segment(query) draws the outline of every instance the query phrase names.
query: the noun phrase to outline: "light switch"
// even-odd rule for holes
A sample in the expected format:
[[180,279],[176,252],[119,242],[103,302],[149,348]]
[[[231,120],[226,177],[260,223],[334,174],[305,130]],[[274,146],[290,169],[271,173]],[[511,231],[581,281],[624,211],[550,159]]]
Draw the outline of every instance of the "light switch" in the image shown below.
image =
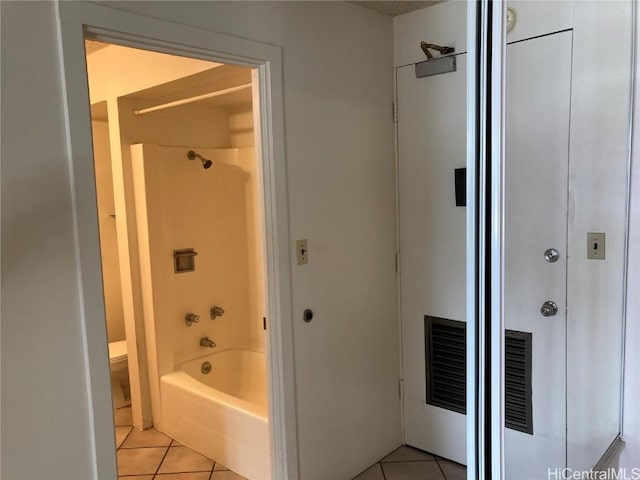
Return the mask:
[[296,240],[296,246],[297,264],[299,265],[308,264],[308,256],[307,239]]
[[605,260],[605,256],[606,238],[605,233],[587,233],[587,259]]

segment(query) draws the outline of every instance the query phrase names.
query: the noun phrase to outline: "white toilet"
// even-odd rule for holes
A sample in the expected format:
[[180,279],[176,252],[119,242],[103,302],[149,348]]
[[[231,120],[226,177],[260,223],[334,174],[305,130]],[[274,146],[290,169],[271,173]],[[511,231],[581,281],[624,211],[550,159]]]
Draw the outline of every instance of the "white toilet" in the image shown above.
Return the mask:
[[110,342],[108,346],[109,352],[112,392],[113,404],[114,408],[120,408],[130,405],[130,387],[128,373],[128,361],[126,340],[121,341]]

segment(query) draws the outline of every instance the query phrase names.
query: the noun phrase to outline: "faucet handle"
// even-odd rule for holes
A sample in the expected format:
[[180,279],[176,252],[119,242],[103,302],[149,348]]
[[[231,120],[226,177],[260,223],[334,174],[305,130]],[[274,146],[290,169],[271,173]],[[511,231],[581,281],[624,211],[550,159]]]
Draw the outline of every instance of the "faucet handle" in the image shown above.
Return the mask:
[[185,325],[190,326],[194,323],[198,323],[200,318],[200,316],[190,312],[185,315]]
[[210,313],[210,318],[213,319],[223,316],[225,312],[223,308],[216,305],[211,308]]

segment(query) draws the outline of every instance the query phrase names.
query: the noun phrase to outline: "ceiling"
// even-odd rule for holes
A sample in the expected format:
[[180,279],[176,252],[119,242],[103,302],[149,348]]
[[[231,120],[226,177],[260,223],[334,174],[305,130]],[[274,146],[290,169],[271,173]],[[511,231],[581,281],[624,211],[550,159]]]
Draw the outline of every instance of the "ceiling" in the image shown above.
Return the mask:
[[[134,101],[136,109],[145,108],[220,91],[241,85],[252,84],[250,68],[240,67],[229,65],[220,65],[213,68],[127,95],[125,98]],[[252,88],[246,88],[241,90],[210,98],[200,100],[196,103],[202,106],[222,108],[252,107]]]
[[402,0],[380,1],[362,1],[354,0],[352,3],[371,9],[390,16],[396,16],[411,12],[416,10],[425,8],[441,2],[444,0]]
[[86,53],[87,55],[104,48],[108,46],[109,46],[109,44],[96,41],[92,40],[85,40],[85,47]]

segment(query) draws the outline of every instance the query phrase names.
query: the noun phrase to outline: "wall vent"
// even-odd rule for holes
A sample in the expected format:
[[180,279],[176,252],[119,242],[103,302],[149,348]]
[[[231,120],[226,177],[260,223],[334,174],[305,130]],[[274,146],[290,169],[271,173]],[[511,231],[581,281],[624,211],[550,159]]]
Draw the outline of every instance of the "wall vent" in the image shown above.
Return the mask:
[[531,358],[532,334],[518,331],[506,330],[505,335],[505,421],[506,427],[526,433],[533,434],[532,413]]
[[[460,413],[465,414],[466,410],[466,323],[437,317],[425,316],[426,403]],[[505,330],[505,380],[506,384],[505,401],[505,421],[506,427],[533,435],[531,391],[531,355],[532,333]]]
[[466,324],[462,322],[435,317],[425,316],[426,385],[427,403],[464,414],[466,410]]

